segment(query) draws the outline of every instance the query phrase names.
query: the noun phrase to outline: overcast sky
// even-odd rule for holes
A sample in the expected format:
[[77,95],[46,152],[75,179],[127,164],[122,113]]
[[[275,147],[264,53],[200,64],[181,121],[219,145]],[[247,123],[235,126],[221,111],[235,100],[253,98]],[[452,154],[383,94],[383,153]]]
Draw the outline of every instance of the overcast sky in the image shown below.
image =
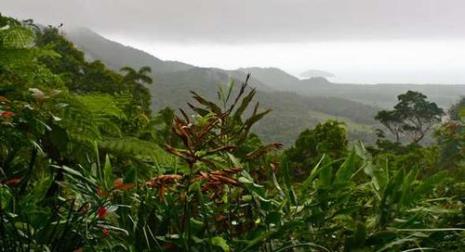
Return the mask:
[[279,67],[295,75],[309,69],[317,69],[335,73],[334,81],[351,82],[364,82],[465,83],[465,0],[164,0],[0,0],[0,12],[20,18],[31,18],[41,23],[56,25],[64,23],[65,27],[80,26],[88,27],[114,40],[143,49],[163,59],[174,59],[198,65],[231,68],[250,66],[272,66]]

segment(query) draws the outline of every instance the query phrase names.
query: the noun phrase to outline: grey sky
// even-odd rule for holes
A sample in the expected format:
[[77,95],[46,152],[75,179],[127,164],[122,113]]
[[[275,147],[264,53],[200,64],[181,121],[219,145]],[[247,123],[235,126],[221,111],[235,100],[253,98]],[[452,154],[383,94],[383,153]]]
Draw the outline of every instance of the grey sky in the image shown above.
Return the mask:
[[234,42],[253,41],[296,42],[332,39],[362,39],[371,38],[375,39],[448,38],[463,38],[465,34],[465,16],[462,12],[465,8],[465,1],[461,0],[162,0],[12,0],[0,0],[0,9],[7,14],[22,17],[31,17],[38,21],[47,23],[86,26],[104,33],[124,33],[128,36],[138,38],[164,40],[215,41]]
[[279,67],[297,76],[308,69],[324,70],[336,74],[332,81],[363,83],[465,83],[465,0],[163,0],[0,0],[0,12],[19,18],[31,18],[40,23],[56,25],[64,23],[65,27],[81,26],[90,28],[113,40],[142,49],[162,59],[177,60],[200,66],[209,66],[230,69],[250,66]]

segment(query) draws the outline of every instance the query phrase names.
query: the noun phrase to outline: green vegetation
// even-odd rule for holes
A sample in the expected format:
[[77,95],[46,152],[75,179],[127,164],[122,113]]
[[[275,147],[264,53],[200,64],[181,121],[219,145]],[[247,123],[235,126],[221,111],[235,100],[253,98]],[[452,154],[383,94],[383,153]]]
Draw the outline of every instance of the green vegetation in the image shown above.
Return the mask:
[[301,133],[295,143],[296,144],[286,151],[285,155],[289,164],[293,171],[295,177],[305,178],[311,170],[323,157],[327,157],[334,161],[343,158],[347,153],[347,149],[348,141],[346,137],[346,129],[342,123],[335,121],[326,121],[328,122],[318,124],[314,129],[307,129]]
[[[347,126],[342,122],[332,120],[303,131],[293,145],[285,151],[280,143],[268,143],[255,134],[254,127],[264,122],[270,127],[289,127],[286,120],[257,102],[278,94],[257,91],[249,86],[250,76],[246,75],[242,84],[219,85],[214,97],[202,95],[212,90],[206,86],[195,87],[178,114],[168,107],[154,114],[150,94],[157,93],[157,77],[152,85],[151,68],[140,66],[135,69],[122,66],[113,71],[99,61],[86,62],[84,54],[52,27],[38,28],[31,23],[0,16],[0,248],[4,251],[342,251],[462,251],[465,247],[464,165],[465,131],[462,101],[453,107],[455,117],[443,123],[438,122],[442,111],[421,93],[408,92],[399,96],[399,103],[392,111],[382,112],[377,116],[385,126],[400,125],[401,132],[414,136],[411,141],[392,141],[382,137],[375,147],[347,140]],[[437,124],[436,141],[427,147],[416,144]],[[183,71],[170,74],[185,78],[178,87],[192,79]],[[309,113],[309,105],[293,113]],[[196,68],[200,78],[206,75]],[[289,99],[281,99],[275,103],[285,103]]]

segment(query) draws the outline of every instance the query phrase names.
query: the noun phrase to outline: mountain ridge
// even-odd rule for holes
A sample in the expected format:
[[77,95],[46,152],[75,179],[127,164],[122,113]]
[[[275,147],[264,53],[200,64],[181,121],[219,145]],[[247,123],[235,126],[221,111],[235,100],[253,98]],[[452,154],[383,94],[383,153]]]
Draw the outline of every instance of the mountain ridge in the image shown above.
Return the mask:
[[[167,106],[174,108],[181,107],[185,108],[186,104],[191,98],[190,90],[194,90],[210,99],[215,99],[218,86],[224,85],[230,81],[240,82],[244,81],[248,71],[232,70],[225,70],[217,68],[202,68],[180,62],[164,61],[144,51],[109,40],[96,33],[84,30],[78,32],[68,31],[64,35],[73,42],[91,59],[100,60],[116,70],[124,66],[136,68],[147,66],[152,68],[155,83],[148,86],[153,97],[152,107],[155,111]],[[338,119],[347,123],[350,135],[373,140],[373,133],[371,129],[376,123],[373,118],[378,108],[340,97],[336,98],[329,96],[301,96],[299,90],[287,90],[274,84],[279,82],[266,83],[265,74],[260,78],[252,72],[252,77],[249,84],[257,89],[257,97],[263,107],[272,108],[273,112],[264,119],[254,131],[261,136],[268,142],[279,141],[289,146],[302,130],[313,127],[319,122],[329,119]],[[275,67],[273,70],[290,80],[294,80],[296,84],[302,82],[295,77]],[[268,81],[274,79],[268,77]]]
[[[122,66],[130,66],[136,68],[147,66],[152,68],[155,85],[148,86],[153,97],[152,106],[155,111],[169,105],[174,108],[184,107],[191,97],[189,91],[194,90],[211,99],[215,99],[217,87],[226,84],[231,80],[241,83],[249,72],[253,75],[249,83],[258,90],[257,95],[264,107],[269,107],[274,110],[258,127],[255,131],[267,141],[279,141],[290,144],[300,132],[306,128],[310,128],[320,121],[330,119],[338,119],[346,122],[349,126],[349,136],[355,135],[359,138],[363,138],[369,142],[375,138],[372,129],[376,124],[373,118],[378,110],[392,106],[396,101],[396,96],[411,89],[424,93],[433,101],[444,107],[451,105],[465,93],[465,85],[434,85],[378,84],[370,85],[333,83],[322,77],[318,78],[300,79],[278,68],[272,67],[265,68],[257,67],[240,68],[236,70],[225,70],[218,68],[203,68],[179,62],[169,61],[164,61],[144,51],[109,40],[98,34],[89,30],[80,30],[80,32],[66,32],[66,36],[85,52],[90,59],[101,60],[115,70],[119,70]],[[282,125],[277,125],[277,120]]]
[[[147,66],[151,67],[153,72],[171,72],[185,70],[192,68],[192,65],[177,61],[164,61],[142,50],[129,46],[127,46],[105,38],[99,34],[87,28],[80,27],[65,31],[65,36],[72,41],[85,52],[87,56],[94,60],[105,58],[105,61],[110,68],[117,70],[127,65],[130,65],[136,68]],[[104,45],[98,48],[90,48],[88,47],[97,43]],[[127,57],[128,54],[137,55],[137,61],[131,60],[135,57]],[[116,50],[121,54],[113,54]],[[125,55],[124,52],[128,52]]]

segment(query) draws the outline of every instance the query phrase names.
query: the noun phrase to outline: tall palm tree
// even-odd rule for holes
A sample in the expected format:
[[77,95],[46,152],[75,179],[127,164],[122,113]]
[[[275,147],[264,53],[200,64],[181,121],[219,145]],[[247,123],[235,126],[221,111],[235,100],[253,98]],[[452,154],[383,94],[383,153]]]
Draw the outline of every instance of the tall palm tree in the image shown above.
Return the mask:
[[134,100],[134,102],[140,106],[146,114],[151,114],[150,104],[151,106],[151,97],[150,92],[145,85],[153,83],[153,79],[148,75],[151,73],[151,68],[147,66],[141,67],[139,71],[127,66],[120,69],[120,71],[124,73],[123,79],[123,83],[130,86]]
[[138,70],[137,71],[134,69],[130,67],[127,66],[122,68],[121,67],[120,71],[125,73],[123,81],[127,82],[138,83],[148,84],[152,84],[153,82],[152,78],[148,75],[151,73],[151,68],[147,66],[142,67]]

